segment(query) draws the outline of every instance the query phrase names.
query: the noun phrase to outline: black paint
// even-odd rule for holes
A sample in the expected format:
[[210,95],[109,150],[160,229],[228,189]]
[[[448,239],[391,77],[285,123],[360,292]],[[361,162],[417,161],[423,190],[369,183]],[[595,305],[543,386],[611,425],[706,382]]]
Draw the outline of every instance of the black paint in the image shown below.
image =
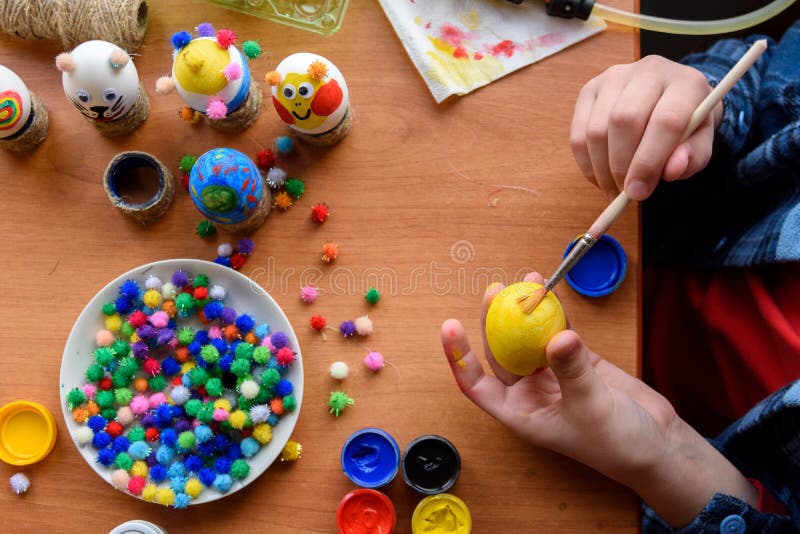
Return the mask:
[[436,494],[448,491],[457,481],[460,471],[461,463],[459,454],[453,444],[443,437],[435,435],[425,435],[417,438],[406,448],[402,460],[402,470],[403,478],[409,486],[423,494]]

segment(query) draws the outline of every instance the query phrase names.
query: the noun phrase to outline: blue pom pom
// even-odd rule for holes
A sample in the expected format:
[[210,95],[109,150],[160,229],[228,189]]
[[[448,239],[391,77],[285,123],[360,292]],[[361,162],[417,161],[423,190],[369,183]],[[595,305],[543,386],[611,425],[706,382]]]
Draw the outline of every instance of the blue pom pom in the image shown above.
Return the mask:
[[214,488],[223,493],[228,492],[232,486],[233,480],[231,476],[227,474],[221,474],[216,476],[213,484]]
[[274,414],[270,414],[267,419],[267,424],[268,424],[273,427],[275,427],[279,422],[279,418],[278,416]]
[[167,469],[167,473],[170,478],[173,479],[184,477],[186,473],[186,469],[182,463],[178,461],[174,461]]
[[171,376],[177,374],[181,369],[181,365],[175,359],[171,357],[166,357],[161,363],[162,372],[167,376]]
[[280,366],[277,361],[277,359],[273,356],[267,361],[266,366],[267,369],[273,369],[280,370]]
[[240,444],[241,454],[246,458],[250,458],[256,454],[260,450],[260,445],[258,441],[251,437],[249,437],[242,440]]
[[188,455],[184,461],[184,466],[188,472],[196,473],[202,469],[204,464],[202,460],[199,456],[195,455]]
[[167,475],[167,471],[165,467],[160,464],[156,464],[150,468],[149,473],[150,478],[155,482],[158,483],[166,479]]
[[183,417],[185,413],[183,406],[175,405],[171,405],[173,406],[170,406],[172,414],[172,417],[176,419],[179,418]]
[[99,432],[104,429],[107,423],[106,419],[99,415],[91,416],[87,422],[87,424],[89,427],[95,434]]
[[156,410],[155,413],[156,424],[160,427],[165,427],[170,425],[172,421],[173,416],[172,407],[167,404],[160,404]]
[[110,435],[104,431],[99,431],[101,432],[96,433],[94,437],[92,442],[93,446],[97,449],[104,449],[110,445],[112,441],[112,439]]
[[215,451],[215,447],[213,441],[209,441],[207,442],[198,444],[197,447],[199,454],[205,457],[209,457],[213,455]]
[[225,354],[228,350],[228,345],[223,339],[219,338],[217,339],[213,339],[211,340],[211,344],[217,349],[220,354]]
[[113,464],[116,457],[116,453],[110,448],[106,448],[99,451],[97,458],[97,462],[104,466],[109,466]]
[[[187,478],[181,475],[174,476],[170,475],[170,479],[169,486],[175,493],[182,493],[185,488]],[[167,473],[172,472],[172,466],[171,466]],[[181,464],[175,463],[173,466]]]
[[[186,46],[192,39],[192,35],[185,31],[175,32],[171,38],[171,42],[174,48],[178,50]],[[182,285],[178,287],[183,287]]]
[[138,283],[134,280],[127,280],[119,287],[119,295],[130,300],[136,300],[139,296],[139,288]]
[[227,448],[230,443],[230,439],[226,436],[222,434],[218,434],[214,439],[214,445],[218,451],[223,451]]
[[202,443],[206,442],[210,440],[214,437],[214,433],[211,428],[206,425],[198,425],[194,430],[194,432],[197,442]]
[[225,452],[226,457],[232,461],[236,460],[242,457],[241,449],[238,443],[231,443],[227,448]]
[[199,24],[196,29],[198,36],[203,37],[214,37],[216,33],[211,23],[204,22]]
[[218,256],[212,261],[215,263],[223,266],[230,267],[231,267],[231,261],[229,257]]
[[196,332],[193,340],[201,345],[208,343],[209,338],[208,333],[204,330],[198,330]]
[[255,325],[255,321],[249,314],[243,314],[236,318],[235,325],[239,329],[241,333],[245,334],[251,331]]
[[234,359],[232,355],[226,355],[222,356],[218,362],[218,367],[222,370],[226,372],[230,371],[231,365]]
[[220,301],[211,301],[206,304],[203,309],[204,314],[208,320],[213,320],[218,318],[224,306]]
[[148,457],[151,451],[150,446],[144,441],[137,441],[130,444],[128,451],[129,456],[135,460],[142,460]]
[[197,366],[204,369],[207,368],[207,362],[199,355],[195,357],[195,362]]
[[215,460],[214,465],[215,470],[220,474],[229,473],[232,461],[225,457],[220,457]]
[[188,388],[192,388],[192,383],[188,372],[187,374],[182,375],[181,379],[182,385]]
[[113,450],[117,453],[127,452],[130,445],[128,438],[124,436],[117,436],[113,441]]
[[131,311],[133,306],[131,300],[123,296],[119,296],[115,301],[115,307],[117,312],[121,314],[125,314]]
[[293,140],[290,138],[292,137],[284,136],[277,137],[275,142],[277,151],[282,154],[289,154],[293,149]]
[[290,381],[285,379],[281,379],[275,387],[275,394],[282,397],[291,394],[293,390],[293,386]]
[[175,454],[173,449],[168,446],[160,446],[156,453],[156,458],[159,463],[164,465],[170,464],[174,458]]
[[270,331],[270,327],[269,324],[263,323],[256,326],[254,330],[255,335],[260,339],[262,339],[268,335]]
[[196,341],[193,341],[187,345],[187,348],[190,354],[194,356],[198,355],[202,349],[202,344]]
[[204,468],[199,471],[198,476],[199,480],[207,487],[212,486],[214,481],[216,477],[216,474],[213,469],[208,468]]
[[173,506],[176,509],[184,509],[189,506],[190,498],[187,494],[181,492],[176,494]]

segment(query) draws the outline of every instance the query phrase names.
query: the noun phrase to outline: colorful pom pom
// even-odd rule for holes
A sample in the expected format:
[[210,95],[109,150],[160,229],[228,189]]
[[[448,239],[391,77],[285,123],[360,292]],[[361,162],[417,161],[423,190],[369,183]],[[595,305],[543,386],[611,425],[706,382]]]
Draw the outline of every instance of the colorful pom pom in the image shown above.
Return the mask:
[[276,359],[279,365],[286,367],[286,366],[291,365],[295,358],[295,354],[290,347],[283,347],[277,350]]
[[357,332],[360,336],[367,336],[372,334],[374,330],[373,321],[366,315],[358,317],[354,320],[354,324]]
[[380,353],[375,351],[370,351],[364,358],[364,363],[370,370],[374,371],[378,371],[385,366],[384,356]]
[[74,436],[79,446],[83,446],[91,442],[94,436],[94,434],[91,429],[87,426],[81,426],[74,432]]
[[127,489],[130,478],[128,472],[122,469],[118,469],[112,472],[111,478],[111,482],[115,489],[122,490]]
[[204,238],[212,236],[216,233],[216,227],[210,220],[204,220],[197,224],[196,233],[197,235]]
[[340,324],[339,330],[343,337],[348,338],[353,336],[356,332],[356,327],[353,321],[345,321]]
[[216,32],[216,40],[218,45],[222,48],[226,49],[230,46],[233,45],[236,40],[236,35],[232,30],[226,29],[221,29]]
[[239,391],[245,399],[253,399],[258,395],[260,390],[260,386],[253,380],[248,379],[242,382],[239,387]]
[[345,362],[337,361],[332,363],[329,370],[331,377],[337,380],[343,380],[348,377],[349,371],[349,366]]
[[214,98],[208,103],[206,111],[207,116],[211,119],[219,120],[225,118],[228,112],[227,107],[224,101],[218,98]]
[[211,23],[204,22],[197,25],[196,30],[199,37],[212,37],[215,35],[215,31]]
[[240,79],[242,75],[242,68],[240,64],[236,63],[229,63],[223,70],[223,75],[228,81],[232,81]]
[[275,71],[269,71],[265,76],[265,81],[270,85],[274,87],[280,84],[282,80],[282,76],[279,72]]
[[309,285],[301,287],[300,292],[300,297],[303,302],[308,303],[312,303],[318,298],[319,294],[318,288],[312,285]]
[[255,247],[255,244],[253,240],[249,238],[241,238],[237,243],[236,251],[240,254],[247,256],[253,253]]
[[185,31],[179,31],[172,35],[171,40],[172,46],[177,50],[181,49],[191,42],[192,38],[191,34]]
[[322,223],[328,218],[329,214],[329,210],[328,206],[324,203],[319,203],[312,206],[311,211],[311,216],[312,220],[318,223]]
[[315,315],[310,318],[310,327],[315,330],[321,331],[325,328],[327,323],[325,318],[320,315]]
[[118,70],[126,66],[130,62],[130,57],[127,53],[120,49],[114,49],[109,56],[109,64],[113,70]]
[[276,149],[278,153],[285,156],[289,154],[293,151],[294,147],[294,143],[291,137],[287,136],[280,136],[276,138],[275,143]]
[[377,304],[381,297],[380,293],[376,288],[372,287],[365,294],[365,299],[369,304],[373,305]]
[[229,243],[222,243],[217,247],[217,251],[218,255],[224,257],[228,257],[232,255],[233,251],[233,246]]
[[284,186],[288,194],[294,198],[297,199],[301,198],[304,192],[304,185],[302,181],[296,178],[290,178],[285,181]]
[[354,399],[350,398],[347,394],[342,391],[331,392],[327,405],[330,407],[330,413],[338,417],[343,410],[350,406],[354,405]]
[[75,68],[76,64],[74,57],[69,53],[64,52],[57,55],[55,59],[55,64],[57,69],[62,72],[73,72]]
[[294,204],[289,194],[285,191],[281,191],[274,195],[273,202],[274,206],[283,211],[287,210],[289,208]]
[[267,170],[273,167],[275,163],[275,158],[271,150],[266,149],[261,151],[256,154],[256,163],[260,169]]
[[325,262],[330,262],[335,260],[338,256],[339,251],[337,243],[329,242],[322,245],[322,254],[321,259]]
[[309,66],[307,72],[308,76],[313,79],[318,80],[323,80],[327,77],[328,73],[328,66],[323,62],[319,60],[314,60]]
[[274,189],[282,186],[285,182],[287,175],[286,171],[278,167],[273,166],[269,170],[266,176],[266,180],[269,186]]
[[242,50],[245,55],[249,60],[253,60],[260,56],[262,52],[260,45],[255,41],[251,40],[247,40],[242,43]]
[[271,412],[268,406],[263,404],[251,406],[249,413],[250,420],[255,424],[262,423],[266,422]]
[[296,461],[301,458],[303,449],[301,444],[292,440],[288,440],[281,452],[280,457],[281,461],[289,461],[291,462]]

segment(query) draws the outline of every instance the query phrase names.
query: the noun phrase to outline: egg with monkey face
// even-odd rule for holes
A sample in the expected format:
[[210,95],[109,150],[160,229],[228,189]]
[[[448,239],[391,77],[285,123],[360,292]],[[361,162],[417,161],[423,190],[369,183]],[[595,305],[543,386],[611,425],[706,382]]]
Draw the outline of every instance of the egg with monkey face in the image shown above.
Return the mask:
[[547,366],[546,355],[547,344],[558,333],[566,328],[566,318],[562,305],[554,293],[548,292],[542,301],[529,313],[525,309],[526,300],[533,297],[543,286],[534,282],[520,282],[503,288],[493,299],[487,312],[485,330],[487,343],[497,363],[513,374],[524,376],[532,373],[536,370]]
[[285,58],[274,70],[267,74],[266,79],[272,87],[273,104],[281,119],[299,132],[310,134],[320,134],[332,130],[343,120],[349,108],[348,90],[345,80],[338,68],[325,58],[316,54],[306,53],[296,53]]

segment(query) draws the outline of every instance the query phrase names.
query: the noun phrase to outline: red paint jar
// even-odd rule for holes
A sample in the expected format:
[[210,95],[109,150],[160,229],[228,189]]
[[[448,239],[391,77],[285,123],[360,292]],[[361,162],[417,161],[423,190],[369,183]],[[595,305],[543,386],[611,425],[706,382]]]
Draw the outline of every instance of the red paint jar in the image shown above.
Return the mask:
[[396,525],[396,513],[394,505],[386,495],[376,490],[370,489],[357,489],[347,494],[340,502],[337,508],[336,517],[338,534],[390,534],[394,532]]

